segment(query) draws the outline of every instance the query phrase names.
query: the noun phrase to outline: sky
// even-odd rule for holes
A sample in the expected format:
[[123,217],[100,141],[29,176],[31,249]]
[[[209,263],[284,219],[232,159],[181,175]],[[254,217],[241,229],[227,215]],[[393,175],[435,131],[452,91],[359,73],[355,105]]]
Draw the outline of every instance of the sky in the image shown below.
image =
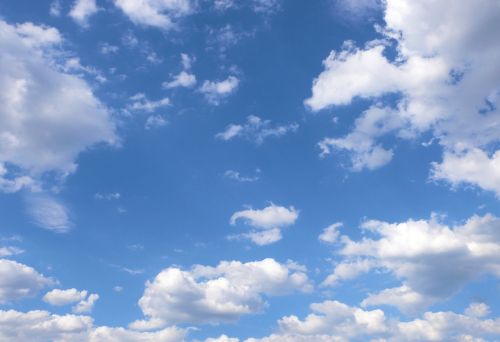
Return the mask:
[[500,36],[500,2],[496,0],[459,1],[443,0],[3,0],[0,4],[0,341],[181,342],[500,341]]

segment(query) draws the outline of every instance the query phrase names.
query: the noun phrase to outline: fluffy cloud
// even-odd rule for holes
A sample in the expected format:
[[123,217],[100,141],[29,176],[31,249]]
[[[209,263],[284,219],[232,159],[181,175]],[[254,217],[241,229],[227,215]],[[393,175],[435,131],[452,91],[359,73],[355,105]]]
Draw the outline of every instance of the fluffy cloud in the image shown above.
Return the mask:
[[337,301],[324,301],[326,302],[311,304],[312,313],[308,315],[302,320],[295,315],[284,317],[278,321],[279,329],[276,333],[262,339],[250,338],[244,342],[305,342],[309,341],[322,342],[345,342],[354,340],[391,341],[486,341],[482,338],[495,338],[500,336],[500,319],[481,319],[485,316],[475,316],[474,312],[478,305],[482,307],[482,314],[486,315],[484,311],[488,307],[484,304],[473,303],[467,310],[465,314],[450,312],[425,312],[421,318],[409,321],[401,321],[389,318],[380,310],[367,311],[356,307],[352,307]]
[[[353,131],[345,137],[325,139],[320,145],[324,153],[329,153],[331,149],[347,151],[352,154],[352,169],[357,170],[365,168],[373,169],[388,163],[392,156],[392,150],[384,147],[378,142],[381,137],[391,133],[402,139],[410,139],[421,136],[423,132],[431,132],[445,151],[445,161],[453,160],[456,166],[467,168],[448,173],[446,164],[437,165],[438,176],[445,179],[449,176],[452,183],[470,183],[496,191],[490,184],[485,184],[469,173],[467,159],[479,150],[486,154],[491,145],[499,140],[498,106],[500,83],[500,73],[496,62],[500,57],[500,45],[492,33],[500,30],[498,4],[495,0],[482,0],[478,3],[463,4],[450,0],[437,2],[431,1],[409,1],[385,0],[385,26],[379,29],[382,39],[368,42],[364,48],[357,48],[348,41],[339,52],[334,51],[324,60],[324,71],[313,81],[312,96],[304,102],[311,110],[316,111],[333,106],[347,105],[357,98],[375,100],[374,104],[356,121]],[[393,94],[399,99],[387,105],[382,95]],[[396,57],[391,60],[385,50],[395,47]],[[484,166],[493,171],[491,163],[483,158]]]
[[94,326],[92,318],[88,316],[74,315],[58,315],[52,314],[46,311],[30,311],[26,313],[12,310],[7,311],[0,311],[0,340],[19,342],[29,341],[38,342],[52,341],[65,342],[145,342],[151,341],[164,342],[175,342],[182,341],[186,335],[186,331],[175,327],[171,327],[161,330],[153,332],[141,332],[133,331],[119,327]]
[[24,253],[24,250],[20,248],[12,246],[7,246],[5,247],[0,247],[0,257],[5,257],[17,255]]
[[143,0],[139,1],[133,0],[114,0],[116,6],[121,9],[126,16],[134,23],[139,25],[150,26],[168,30],[176,27],[176,21],[193,12],[193,3],[189,0]]
[[279,137],[291,132],[296,132],[299,126],[297,123],[292,123],[285,125],[275,125],[273,126],[270,120],[264,120],[256,116],[252,115],[247,117],[247,122],[244,124],[231,124],[226,127],[225,131],[221,132],[216,135],[216,138],[226,141],[233,139],[237,137],[242,137],[260,144],[264,142],[269,137]]
[[259,176],[261,172],[260,169],[256,169],[256,175],[254,176],[243,176],[240,172],[233,170],[227,170],[224,174],[225,177],[233,180],[237,182],[245,183],[250,182],[254,182],[259,180],[260,176]]
[[472,216],[464,224],[450,227],[440,222],[438,217],[433,217],[429,220],[410,220],[399,223],[392,223],[370,220],[362,224],[362,228],[374,236],[373,238],[365,238],[360,241],[353,241],[345,236],[340,237],[343,245],[338,252],[343,258],[334,271],[325,281],[323,285],[332,285],[340,281],[350,279],[373,269],[388,271],[402,282],[401,286],[370,294],[363,302],[363,306],[378,305],[391,305],[410,313],[418,311],[435,302],[449,298],[460,290],[464,285],[485,275],[500,276],[500,261],[498,257],[500,250],[500,219],[489,214],[484,216]]
[[294,224],[298,218],[299,212],[293,207],[288,208],[276,205],[272,203],[267,207],[259,210],[257,209],[248,209],[236,212],[230,217],[230,224],[235,225],[238,220],[243,220],[246,224],[256,228],[248,233],[237,235],[236,237],[246,238],[258,245],[267,245],[278,241],[282,239],[281,229],[287,226]]
[[[63,41],[57,29],[28,23],[14,26],[0,20],[0,68],[5,71],[0,75],[0,101],[2,105],[0,109],[0,163],[3,169],[1,179],[16,179],[17,184],[10,188],[15,190],[20,188],[20,184],[32,184],[26,179],[19,178],[19,173],[26,177],[37,178],[43,173],[55,172],[63,176],[76,170],[76,160],[79,154],[98,143],[116,144],[115,125],[108,110],[93,94],[91,89],[82,78],[60,71],[62,67],[57,62],[57,46]],[[11,168],[5,169],[7,164],[21,170],[15,173]]]
[[444,180],[455,186],[462,184],[473,184],[478,186],[483,189],[495,192],[498,198],[500,196],[500,151],[496,151],[493,155],[489,156],[485,151],[476,148],[460,153],[452,153],[448,152],[444,153],[442,162],[433,164],[431,177],[436,180]]
[[69,15],[71,17],[79,24],[83,26],[88,26],[88,18],[96,13],[97,13],[98,9],[95,0],[76,0],[74,3]]
[[332,224],[323,230],[323,231],[318,237],[319,240],[323,242],[330,243],[336,243],[340,233],[339,233],[338,229],[343,226],[343,224],[339,222]]
[[148,130],[149,130],[162,127],[168,124],[168,122],[163,116],[159,115],[152,115],[148,117],[145,124],[145,129]]
[[88,291],[84,290],[80,291],[74,288],[65,290],[55,289],[50,291],[44,295],[43,300],[48,303],[55,306],[62,306],[70,304],[77,303],[72,309],[74,313],[86,313],[91,311],[95,302],[99,297],[97,294],[88,294]]
[[234,76],[229,76],[227,79],[218,81],[211,81],[205,80],[199,90],[205,97],[207,101],[217,106],[222,100],[230,95],[236,91],[239,85],[239,79]]
[[189,270],[183,270],[173,267],[161,271],[152,282],[147,282],[143,296],[139,301],[139,305],[148,319],[144,321],[137,321],[131,324],[131,328],[142,329],[176,323],[215,323],[236,321],[241,315],[261,312],[268,305],[262,296],[272,296],[283,295],[296,291],[311,291],[311,285],[303,268],[293,263],[281,264],[271,258],[260,261],[244,263],[238,261],[222,262],[215,267],[198,265]]
[[4,259],[0,259],[0,304],[4,304],[16,300],[27,297],[33,297],[43,288],[54,284],[55,281],[42,275],[32,268],[23,264],[13,261]]

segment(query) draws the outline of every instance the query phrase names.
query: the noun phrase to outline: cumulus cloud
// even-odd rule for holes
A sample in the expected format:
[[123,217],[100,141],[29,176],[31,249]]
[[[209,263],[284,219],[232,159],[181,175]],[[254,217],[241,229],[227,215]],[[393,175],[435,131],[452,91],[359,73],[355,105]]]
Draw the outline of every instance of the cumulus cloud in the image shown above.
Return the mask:
[[461,290],[464,285],[485,275],[500,277],[500,262],[497,256],[500,250],[500,219],[488,214],[483,216],[473,216],[461,225],[449,226],[444,224],[435,216],[428,220],[410,220],[399,223],[393,223],[371,220],[362,223],[362,229],[374,236],[373,238],[366,237],[359,241],[354,241],[345,235],[340,238],[343,245],[338,252],[343,258],[323,284],[327,286],[350,279],[374,269],[382,270],[391,274],[401,281],[400,286],[383,290],[377,293],[370,293],[363,302],[363,306],[378,305],[392,305],[407,313],[417,312],[434,303],[449,298]]
[[[77,158],[80,153],[99,143],[116,144],[118,140],[115,131],[115,124],[108,110],[94,95],[87,83],[79,77],[61,71],[63,68],[54,56],[57,55],[56,47],[63,41],[59,32],[54,28],[27,23],[14,26],[0,20],[0,68],[5,71],[0,75],[0,101],[2,105],[0,109],[0,164],[2,164],[2,178],[15,180],[17,184],[9,188],[15,190],[21,188],[20,184],[33,184],[26,178],[18,178],[22,176],[37,178],[48,172],[55,172],[63,176],[75,171]],[[14,171],[5,165],[11,165],[20,170],[17,175],[10,176]]]
[[175,327],[170,327],[160,330],[152,332],[141,332],[133,331],[120,327],[94,326],[92,318],[88,316],[76,315],[56,315],[46,311],[37,310],[26,312],[21,312],[13,310],[7,311],[0,311],[0,340],[16,342],[22,342],[26,341],[41,342],[51,341],[70,342],[78,341],[85,342],[145,342],[149,341],[166,342],[175,342],[182,341],[186,335],[186,331]]
[[43,300],[48,303],[55,306],[62,306],[77,303],[71,310],[75,313],[87,313],[91,311],[95,302],[100,297],[96,294],[90,294],[85,290],[80,291],[74,288],[65,290],[55,289],[50,291],[44,295]]
[[125,15],[134,23],[138,25],[151,26],[167,30],[176,28],[177,24],[177,21],[193,12],[194,9],[191,0],[144,0],[140,1],[132,0],[114,0],[115,5],[122,10]]
[[17,262],[5,259],[0,259],[0,304],[8,303],[20,299],[35,296],[42,288],[55,284],[54,280],[46,277],[39,273],[33,268]]
[[230,217],[230,225],[236,225],[237,221],[241,220],[246,224],[254,228],[248,233],[244,233],[232,237],[247,238],[256,244],[261,246],[270,244],[279,241],[282,237],[281,230],[285,227],[294,224],[298,218],[300,212],[292,206],[288,208],[276,205],[272,203],[270,205],[262,209],[248,209],[236,212]]
[[311,291],[311,284],[303,268],[293,263],[281,264],[272,259],[265,259],[260,261],[242,263],[238,261],[224,261],[215,267],[196,265],[190,270],[184,270],[174,267],[166,268],[158,274],[152,282],[148,281],[143,295],[139,301],[139,305],[148,320],[142,321],[137,321],[131,324],[131,328],[142,329],[177,323],[209,323],[234,322],[241,316],[247,314],[254,314],[263,311],[268,305],[262,296],[272,296],[285,295],[295,291]]
[[148,117],[145,124],[145,129],[148,130],[149,130],[162,127],[168,124],[168,122],[163,116],[159,115],[152,115]]
[[7,246],[3,247],[0,247],[0,258],[2,257],[6,257],[18,255],[24,253],[24,250],[20,248],[13,246]]
[[[493,155],[490,150],[499,139],[498,106],[500,83],[500,73],[496,62],[500,57],[500,45],[492,33],[500,28],[497,2],[493,0],[482,0],[480,4],[466,4],[453,1],[403,1],[389,0],[384,2],[384,26],[379,28],[381,39],[367,42],[363,48],[355,47],[352,42],[347,42],[340,51],[334,51],[324,60],[324,71],[313,81],[312,96],[304,102],[313,112],[334,106],[347,105],[358,98],[374,101],[372,105],[356,122],[352,132],[345,137],[325,139],[320,145],[324,153],[329,153],[332,148],[350,153],[354,170],[377,168],[389,162],[392,156],[392,149],[382,146],[379,141],[384,135],[393,134],[402,139],[414,139],[429,131],[444,149],[445,161],[453,161],[458,166],[466,169],[453,172],[447,171],[446,164],[435,166],[439,177],[445,179],[450,176],[450,183],[469,183],[495,191],[490,184],[485,184],[469,173],[467,159],[481,150],[483,154]],[[385,101],[383,95],[394,94],[395,101]],[[396,57],[389,58],[388,48],[396,51]],[[492,171],[491,163],[482,158],[485,167]],[[460,158],[464,158],[463,163],[458,162]],[[444,17],[437,13],[447,13]]]
[[499,318],[483,319],[470,313],[475,303],[465,310],[465,314],[450,312],[425,312],[422,317],[408,321],[401,321],[395,318],[388,318],[381,309],[367,311],[361,308],[349,306],[337,301],[326,301],[321,303],[315,303],[310,306],[312,313],[301,319],[294,315],[284,317],[278,321],[279,328],[277,332],[264,338],[249,338],[244,342],[306,342],[310,341],[321,342],[345,342],[354,340],[389,341],[482,341],[500,337]]
[[163,88],[169,89],[179,87],[183,87],[190,88],[194,86],[197,82],[196,76],[190,72],[191,67],[194,60],[195,59],[184,53],[181,53],[181,63],[184,69],[179,74],[175,75],[171,81],[161,83]]
[[85,27],[88,26],[88,18],[98,12],[98,8],[96,4],[96,0],[76,0],[74,3],[72,8],[69,13],[69,16],[79,24]]
[[272,125],[271,120],[264,120],[256,116],[252,115],[247,117],[246,123],[242,124],[229,124],[224,131],[216,134],[216,138],[225,141],[231,140],[237,137],[242,137],[255,142],[255,143],[260,144],[270,137],[279,137],[291,132],[296,132],[299,126],[297,123],[292,123],[285,125]]

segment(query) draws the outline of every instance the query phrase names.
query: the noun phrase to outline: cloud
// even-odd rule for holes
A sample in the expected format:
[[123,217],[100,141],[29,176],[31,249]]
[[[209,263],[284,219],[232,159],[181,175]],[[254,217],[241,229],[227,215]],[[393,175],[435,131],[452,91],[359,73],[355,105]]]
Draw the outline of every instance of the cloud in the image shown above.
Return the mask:
[[77,303],[72,309],[73,313],[87,313],[91,311],[95,303],[100,297],[96,294],[90,294],[85,290],[79,291],[74,288],[65,290],[55,289],[50,291],[44,295],[43,300],[51,305],[56,306],[62,306]]
[[410,220],[398,223],[390,223],[372,220],[362,223],[362,229],[374,237],[366,237],[359,241],[353,241],[345,235],[340,238],[343,245],[338,252],[343,258],[332,273],[324,282],[324,286],[333,285],[340,281],[351,279],[360,274],[376,269],[388,272],[401,281],[400,286],[383,290],[377,293],[370,293],[363,302],[363,306],[378,305],[392,305],[407,313],[417,312],[436,302],[442,301],[457,293],[468,283],[486,275],[500,277],[500,262],[497,256],[500,250],[500,219],[489,214],[482,216],[472,216],[463,224],[450,227],[440,222],[438,217],[434,216],[429,220]]
[[452,186],[456,187],[462,184],[472,184],[486,190],[494,192],[500,198],[500,151],[497,151],[490,156],[483,150],[475,148],[461,153],[456,153],[444,152],[442,163],[432,163],[432,169],[431,178],[435,180],[443,180],[450,183]]
[[256,169],[256,175],[252,177],[248,176],[244,176],[240,174],[240,172],[232,170],[229,170],[225,171],[224,176],[237,182],[245,183],[250,182],[254,182],[259,180],[260,170],[261,169]]
[[125,15],[135,24],[139,25],[156,27],[167,30],[173,29],[177,27],[177,21],[182,18],[192,13],[194,9],[191,0],[143,0],[139,2],[135,0],[114,0],[115,5],[122,10]]
[[148,130],[149,130],[162,127],[168,124],[168,122],[163,116],[159,115],[152,115],[148,117],[145,124],[145,129]]
[[63,176],[76,170],[76,159],[80,153],[99,143],[117,144],[118,140],[115,131],[115,124],[108,110],[93,94],[91,89],[83,79],[61,71],[62,67],[58,62],[56,47],[63,41],[59,33],[55,28],[25,23],[14,27],[0,20],[0,68],[5,71],[0,75],[0,146],[0,162],[4,167],[4,177],[15,169],[19,175],[38,179],[43,173],[54,172]]
[[243,263],[237,261],[224,261],[215,267],[196,265],[190,270],[184,270],[174,267],[166,268],[158,274],[152,282],[148,281],[143,295],[139,301],[139,305],[147,319],[146,321],[136,321],[130,325],[135,329],[168,324],[183,323],[197,324],[208,323],[234,322],[241,316],[247,314],[253,314],[263,311],[267,304],[262,296],[272,296],[285,295],[295,291],[311,291],[311,285],[308,278],[303,269],[295,264],[281,264],[272,259],[266,259],[259,261]]
[[29,197],[28,201],[29,207],[28,211],[33,220],[33,222],[40,227],[50,230],[54,232],[63,233],[67,232],[72,228],[73,224],[70,218],[70,213],[64,204],[52,197],[45,195],[34,195]]
[[99,192],[94,194],[94,198],[98,200],[105,200],[107,201],[118,200],[121,198],[121,194],[117,192],[105,193],[99,193]]
[[218,81],[211,81],[205,80],[199,90],[205,97],[208,102],[212,104],[217,105],[224,99],[236,91],[239,85],[239,79],[234,76],[229,76],[227,79]]
[[[323,154],[333,148],[352,153],[353,169],[358,171],[364,168],[374,169],[388,163],[392,156],[392,149],[382,146],[379,141],[389,133],[401,139],[416,139],[429,132],[442,147],[446,159],[478,153],[474,150],[480,150],[489,155],[493,155],[495,143],[500,139],[498,116],[500,73],[496,62],[500,57],[500,45],[490,32],[496,32],[500,28],[497,2],[493,0],[483,0],[480,5],[458,3],[451,0],[436,2],[428,0],[418,2],[410,1],[389,0],[384,2],[384,26],[376,28],[381,34],[380,39],[367,42],[363,48],[358,48],[351,42],[346,42],[340,51],[333,51],[324,61],[324,70],[313,82],[311,97],[305,100],[305,104],[313,111],[351,104],[353,100],[361,98],[372,102],[371,107],[357,120],[353,131],[343,138],[327,138],[322,142]],[[483,187],[476,179],[466,178],[462,181]],[[456,182],[456,174],[450,173],[451,183]],[[445,179],[449,173],[441,171],[440,176]],[[396,100],[387,100],[386,95],[392,95]],[[446,13],[445,18],[435,13]],[[396,57],[389,58],[393,51]],[[456,166],[466,167],[465,163]]]
[[39,342],[51,341],[70,342],[78,341],[87,342],[144,342],[148,341],[163,342],[175,342],[182,341],[186,335],[186,331],[175,327],[170,327],[153,332],[141,332],[133,331],[120,327],[94,326],[92,318],[88,316],[76,315],[58,315],[45,311],[38,310],[26,312],[21,312],[13,310],[5,311],[0,311],[0,340],[16,342],[22,342],[26,341]]
[[69,13],[69,16],[74,20],[80,25],[86,27],[88,26],[88,18],[98,12],[98,8],[96,4],[96,0],[75,0],[72,8]]
[[[465,314],[450,312],[425,312],[422,317],[408,321],[401,321],[395,318],[388,318],[381,309],[367,311],[361,308],[349,306],[341,302],[328,300],[321,303],[315,303],[310,306],[312,313],[301,319],[294,315],[284,317],[278,321],[279,328],[277,332],[261,339],[253,338],[246,339],[245,342],[305,342],[309,341],[322,342],[330,342],[334,341],[343,342],[355,340],[386,341],[476,341],[482,341],[500,336],[500,318],[485,319],[469,314],[474,306],[479,305],[475,303],[465,310]],[[486,309],[488,305],[482,304]]]
[[282,239],[281,229],[287,226],[294,224],[298,218],[299,212],[292,206],[289,208],[275,205],[272,203],[267,207],[259,210],[252,209],[248,209],[236,212],[230,217],[230,225],[236,225],[237,221],[242,220],[246,224],[256,228],[247,233],[240,234],[235,236],[230,236],[230,238],[244,238],[249,239],[256,244],[261,246],[270,244],[278,241]]
[[0,247],[0,258],[2,257],[6,257],[13,256],[21,254],[25,252],[23,249],[13,246],[8,246],[4,247]]
[[59,0],[55,0],[51,2],[49,9],[49,14],[56,17],[60,16],[61,12],[61,5]]
[[189,73],[185,71],[181,71],[179,74],[175,75],[171,81],[162,83],[162,87],[163,87],[167,89],[170,89],[178,87],[184,87],[189,88],[193,87],[196,83],[197,82],[196,77],[194,74]]
[[167,107],[171,104],[170,99],[167,97],[154,101],[149,100],[144,93],[138,93],[129,98],[132,102],[127,106],[127,110],[141,112],[145,112],[149,113],[154,112],[159,108]]
[[252,115],[247,117],[247,122],[244,124],[231,124],[226,127],[225,131],[216,134],[216,138],[227,141],[237,137],[242,137],[255,142],[255,143],[260,144],[264,142],[269,137],[279,137],[291,132],[296,132],[299,126],[297,123],[292,123],[285,125],[275,125],[273,126],[270,120],[264,120],[256,116]]
[[20,299],[34,296],[43,288],[55,284],[55,281],[42,275],[32,268],[23,264],[13,261],[5,259],[0,259],[0,303],[5,304]]
[[343,225],[342,223],[338,222],[333,224],[332,224],[323,230],[323,231],[318,237],[319,240],[323,242],[330,243],[336,243],[340,233],[339,234],[338,228],[342,227]]

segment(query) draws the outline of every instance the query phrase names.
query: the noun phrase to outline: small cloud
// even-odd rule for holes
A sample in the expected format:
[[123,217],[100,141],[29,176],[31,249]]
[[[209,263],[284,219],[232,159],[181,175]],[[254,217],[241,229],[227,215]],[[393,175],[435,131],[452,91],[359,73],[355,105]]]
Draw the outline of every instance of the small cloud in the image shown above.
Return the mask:
[[68,232],[73,225],[70,218],[69,210],[60,202],[54,198],[46,195],[42,195],[38,196],[33,196],[28,199],[29,209],[29,213],[33,220],[33,223],[43,228],[60,233]]
[[224,174],[225,178],[231,179],[238,182],[254,182],[258,180],[259,180],[260,169],[256,169],[256,175],[254,176],[244,176],[240,174],[240,172],[232,170],[227,170]]
[[227,79],[219,81],[211,81],[205,80],[199,90],[205,97],[208,102],[212,104],[217,105],[224,99],[236,91],[239,85],[239,79],[234,76],[229,76]]
[[163,116],[159,115],[152,115],[148,117],[145,124],[145,129],[148,130],[149,130],[162,127],[168,124],[168,122]]
[[94,198],[98,200],[104,200],[108,201],[117,200],[121,198],[121,194],[117,192],[113,192],[111,193],[98,193],[94,194]]

